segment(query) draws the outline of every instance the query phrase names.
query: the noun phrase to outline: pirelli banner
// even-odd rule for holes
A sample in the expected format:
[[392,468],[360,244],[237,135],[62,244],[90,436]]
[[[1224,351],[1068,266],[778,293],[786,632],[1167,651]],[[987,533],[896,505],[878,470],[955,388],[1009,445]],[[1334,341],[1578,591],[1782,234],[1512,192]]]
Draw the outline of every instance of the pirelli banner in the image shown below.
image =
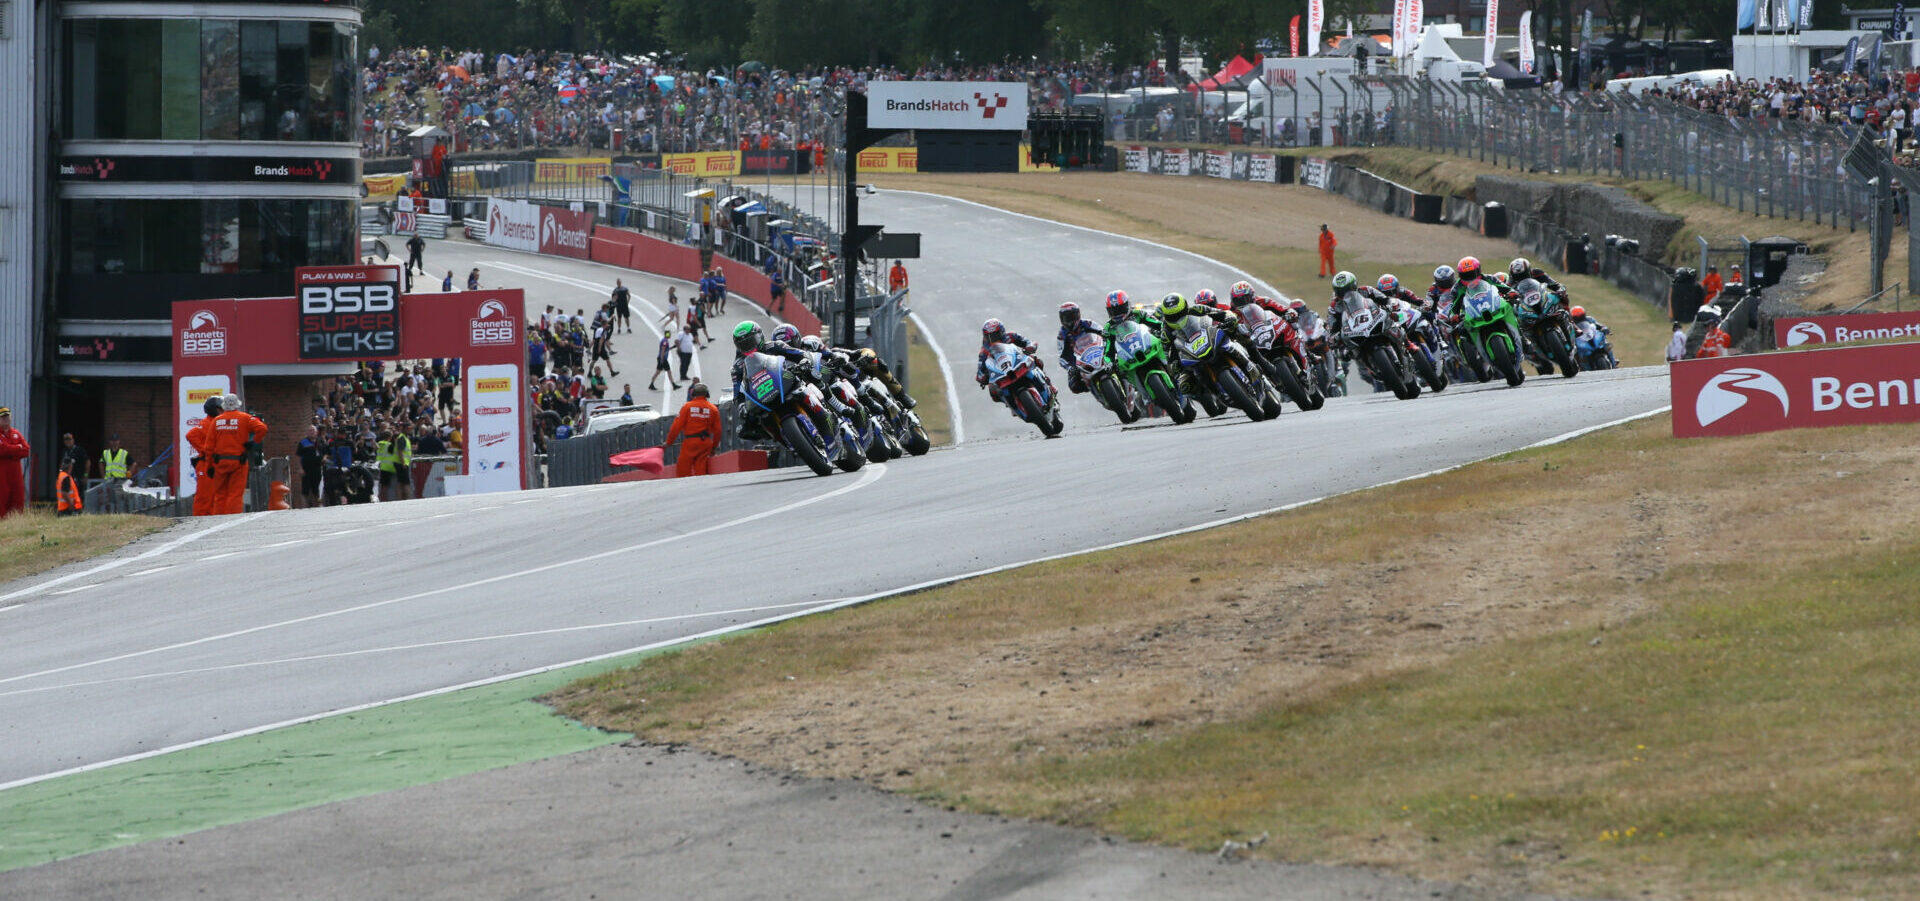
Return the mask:
[[741,174],[741,154],[736,150],[662,155],[660,169],[678,174],[702,177],[729,177]]
[[611,160],[604,158],[543,158],[535,160],[535,172],[534,179],[537,184],[567,183],[592,180],[612,172]]
[[914,147],[875,147],[858,152],[856,162],[859,171],[867,173],[912,173],[918,171],[918,150]]

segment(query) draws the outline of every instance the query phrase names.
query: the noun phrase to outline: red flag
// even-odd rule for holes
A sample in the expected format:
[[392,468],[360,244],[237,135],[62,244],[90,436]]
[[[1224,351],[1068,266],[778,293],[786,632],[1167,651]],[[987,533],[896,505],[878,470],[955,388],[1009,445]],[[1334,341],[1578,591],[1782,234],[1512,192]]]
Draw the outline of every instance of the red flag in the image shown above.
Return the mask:
[[664,449],[660,447],[648,447],[609,456],[609,464],[615,466],[632,466],[656,474],[660,473],[664,467]]
[[1290,55],[1296,57],[1300,56],[1300,21],[1301,17],[1298,13],[1291,18],[1290,29]]

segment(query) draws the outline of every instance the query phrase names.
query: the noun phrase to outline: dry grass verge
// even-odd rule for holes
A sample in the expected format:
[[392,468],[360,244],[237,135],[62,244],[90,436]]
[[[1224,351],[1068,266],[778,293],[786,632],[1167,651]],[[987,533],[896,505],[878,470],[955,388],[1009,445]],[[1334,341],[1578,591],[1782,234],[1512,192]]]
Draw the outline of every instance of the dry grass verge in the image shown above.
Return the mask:
[[[901,175],[875,178],[882,187],[945,194],[1051,220],[1130,235],[1199,253],[1256,275],[1283,292],[1322,307],[1329,295],[1326,280],[1318,277],[1317,235],[1320,222],[1330,224],[1341,242],[1336,262],[1370,282],[1382,272],[1394,272],[1415,291],[1425,291],[1433,268],[1471,254],[1500,264],[1522,253],[1517,245],[1442,225],[1421,224],[1365,208],[1334,194],[1296,185],[1275,186],[1213,179],[1178,179],[1121,173],[1078,172],[1062,174],[942,175]],[[1587,276],[1566,276],[1573,297],[1611,328],[1622,366],[1663,363],[1663,350],[1671,332],[1661,313],[1604,280]],[[1222,291],[1226,285],[1194,285]]]
[[1910,663],[1920,651],[1920,496],[1912,427],[1807,430],[1712,441],[1676,442],[1663,416],[1552,448],[1522,452],[1439,476],[1209,532],[1022,569],[690,649],[571,686],[550,699],[572,717],[660,742],[682,742],[813,775],[854,778],[979,810],[1043,818],[1198,849],[1268,830],[1264,853],[1287,859],[1387,866],[1427,876],[1569,893],[1742,898],[1905,894],[1920,884],[1920,717],[1915,716]]
[[0,584],[32,575],[105,553],[169,525],[166,519],[135,515],[94,515],[59,517],[49,511],[38,509],[0,519]]
[[909,389],[917,405],[915,409],[934,446],[944,446],[952,443],[951,417],[946,390],[947,373],[940,367],[939,361],[921,335],[917,325],[910,321],[907,325]]

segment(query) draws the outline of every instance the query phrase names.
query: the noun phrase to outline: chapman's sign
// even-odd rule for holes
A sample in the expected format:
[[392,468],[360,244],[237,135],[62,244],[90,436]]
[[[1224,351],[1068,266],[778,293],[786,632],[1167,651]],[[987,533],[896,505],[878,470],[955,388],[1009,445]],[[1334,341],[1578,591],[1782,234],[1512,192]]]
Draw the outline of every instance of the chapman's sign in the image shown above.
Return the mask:
[[1671,366],[1670,386],[1673,408],[1673,430],[1676,437],[1719,437],[1793,428],[1920,422],[1920,342],[1825,349],[1682,361]]
[[870,127],[888,129],[1023,131],[1028,117],[1027,84],[1017,82],[873,81],[868,84],[868,118]]
[[1781,347],[1794,347],[1812,344],[1834,344],[1865,340],[1896,338],[1920,338],[1920,311],[1886,313],[1869,313],[1815,317],[1790,317],[1775,319],[1774,324],[1777,345]]

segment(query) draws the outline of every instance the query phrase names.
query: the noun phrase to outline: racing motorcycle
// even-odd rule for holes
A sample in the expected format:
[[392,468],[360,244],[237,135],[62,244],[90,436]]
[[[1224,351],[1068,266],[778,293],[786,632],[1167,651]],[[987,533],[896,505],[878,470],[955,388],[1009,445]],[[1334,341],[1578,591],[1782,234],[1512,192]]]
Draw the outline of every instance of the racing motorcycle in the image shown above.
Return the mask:
[[1104,340],[1097,334],[1082,332],[1073,337],[1068,355],[1084,382],[1101,405],[1116,415],[1122,424],[1131,424],[1139,419],[1138,391],[1116,373],[1114,363],[1108,359]]
[[1378,382],[1404,401],[1419,397],[1421,388],[1407,350],[1407,339],[1389,315],[1357,291],[1348,291],[1337,301],[1341,323],[1341,332],[1335,337],[1340,345],[1362,363]]
[[1460,320],[1459,331],[1489,363],[1490,367],[1504,377],[1510,387],[1522,384],[1525,376],[1520,356],[1521,344],[1518,318],[1511,304],[1484,279],[1464,287],[1458,303]]
[[1215,392],[1254,421],[1260,421],[1280,414],[1279,402],[1272,396],[1263,378],[1237,343],[1225,339],[1210,318],[1196,315],[1183,316],[1174,330],[1174,342],[1181,363],[1191,374],[1204,406],[1209,406],[1210,415],[1217,415],[1205,401],[1207,392]]
[[1176,389],[1167,349],[1154,333],[1139,322],[1124,320],[1113,326],[1112,342],[1117,370],[1134,390],[1157,406],[1177,424],[1191,423],[1196,415],[1189,400]]
[[1449,383],[1443,353],[1440,344],[1434,340],[1426,319],[1417,309],[1396,307],[1392,314],[1394,324],[1401,329],[1406,339],[1407,354],[1420,378],[1435,393],[1443,392]]
[[1249,302],[1235,309],[1248,329],[1248,339],[1254,350],[1252,357],[1271,383],[1277,387],[1302,410],[1315,410],[1324,405],[1325,398],[1319,387],[1308,375],[1310,365],[1303,347],[1301,333],[1292,324],[1256,303]]
[[867,461],[851,428],[829,409],[819,388],[802,378],[800,373],[782,357],[756,352],[744,358],[740,390],[736,392],[775,423],[773,436],[818,475],[830,475],[835,465],[848,473],[860,469]]
[[1449,321],[1443,316],[1436,316],[1432,323],[1438,342],[1450,350],[1449,361],[1455,379],[1461,381],[1469,379],[1482,383],[1489,381],[1496,374],[1478,345],[1464,329]]
[[1619,368],[1610,339],[1610,331],[1603,326],[1594,326],[1579,333],[1577,340],[1577,360],[1582,369],[1598,371]]
[[1343,396],[1347,394],[1345,361],[1340,354],[1339,348],[1331,342],[1323,320],[1312,309],[1296,307],[1298,332],[1301,336],[1301,347],[1313,388],[1317,388],[1323,398],[1327,396]]
[[860,448],[868,462],[880,463],[903,455],[903,451],[889,431],[883,428],[880,419],[867,404],[863,389],[856,386],[848,374],[828,370],[825,355],[816,354],[814,363],[816,375],[827,387],[828,405],[838,417],[842,425],[852,433],[855,445]]
[[861,398],[869,414],[888,435],[893,449],[915,456],[925,455],[931,447],[930,438],[915,411],[903,407],[879,379],[866,378],[860,386]]
[[1057,437],[1063,428],[1058,409],[1057,396],[1049,383],[1040,375],[1037,364],[1018,347],[1003,343],[996,343],[989,348],[985,363],[989,383],[998,389],[999,400],[1007,405],[1017,418],[1036,425],[1047,439]]
[[1570,315],[1562,297],[1530,277],[1515,284],[1514,291],[1521,298],[1518,311],[1522,334],[1529,338],[1536,349],[1535,362],[1542,375],[1551,375],[1558,368],[1563,377],[1573,378],[1580,369],[1573,356],[1575,341]]

